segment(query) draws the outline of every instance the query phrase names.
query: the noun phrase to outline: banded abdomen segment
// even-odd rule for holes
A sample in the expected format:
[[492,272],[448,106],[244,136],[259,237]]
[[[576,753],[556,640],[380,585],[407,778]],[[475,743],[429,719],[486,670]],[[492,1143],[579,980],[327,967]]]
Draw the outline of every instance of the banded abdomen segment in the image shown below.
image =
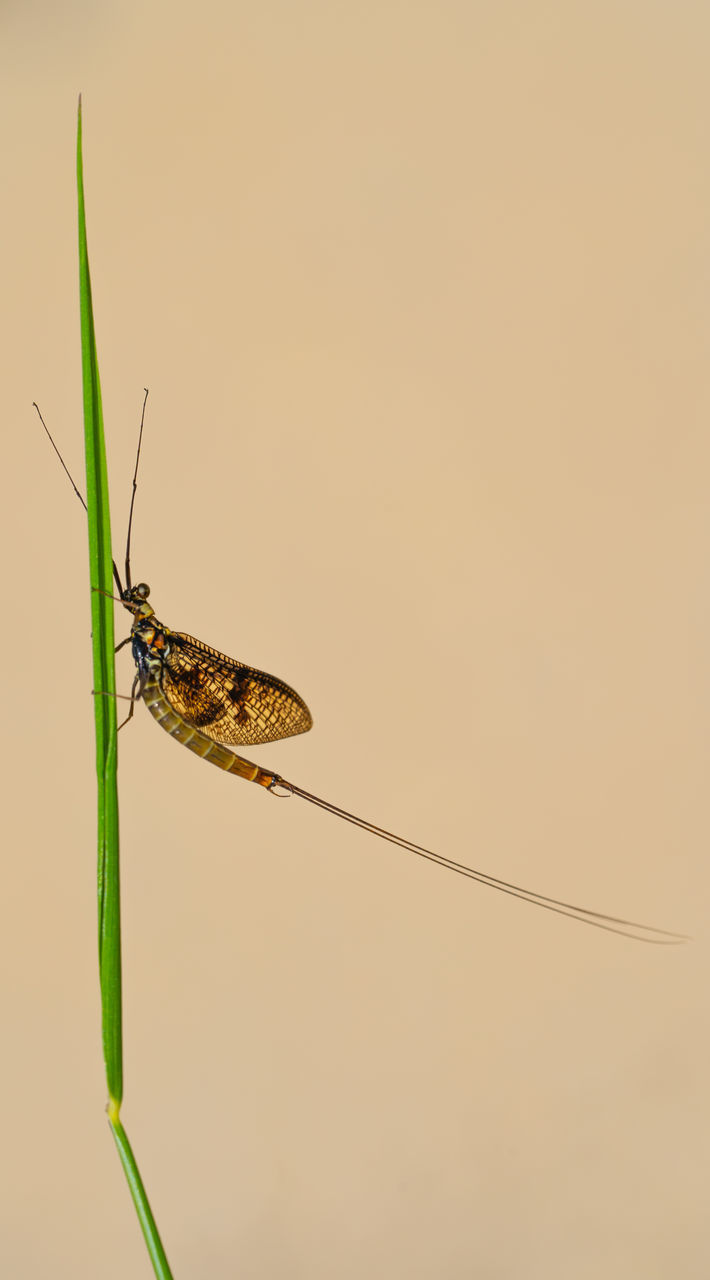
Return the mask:
[[224,770],[266,787],[271,787],[277,779],[277,776],[242,758],[229,749],[213,741],[191,725],[174,711],[156,679],[152,678],[146,682],[142,695],[148,709],[164,730],[197,755]]

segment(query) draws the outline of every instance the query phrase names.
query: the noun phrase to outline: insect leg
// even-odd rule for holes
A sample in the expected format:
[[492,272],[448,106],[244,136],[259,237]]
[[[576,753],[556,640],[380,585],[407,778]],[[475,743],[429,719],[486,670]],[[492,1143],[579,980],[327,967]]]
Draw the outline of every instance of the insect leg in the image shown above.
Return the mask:
[[134,712],[135,704],[142,696],[146,678],[137,673],[133,682],[130,698],[130,708],[127,716],[123,722],[118,726],[117,732],[127,724],[133,716]]
[[103,690],[92,690],[93,696],[105,696],[117,699],[129,701],[131,705],[129,712],[126,718],[118,727],[117,732],[131,719],[134,713],[135,703],[141,699],[145,682],[145,678],[143,678],[138,673],[134,678],[131,695],[124,695]]

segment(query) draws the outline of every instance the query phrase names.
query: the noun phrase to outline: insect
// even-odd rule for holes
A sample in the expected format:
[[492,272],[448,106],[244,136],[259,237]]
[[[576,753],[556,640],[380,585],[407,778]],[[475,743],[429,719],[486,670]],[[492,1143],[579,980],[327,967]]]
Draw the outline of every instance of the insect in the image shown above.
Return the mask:
[[[639,941],[668,946],[685,940],[686,936],[596,911],[526,889],[473,868],[414,843],[309,792],[275,772],[255,764],[236,753],[232,748],[265,744],[306,732],[312,727],[312,716],[300,695],[280,679],[231,658],[185,633],[174,631],[158,620],[148,598],[151,590],[146,583],[131,584],[130,541],[145,411],[144,399],[130,504],[125,562],[125,587],[114,560],[113,569],[119,601],[133,618],[129,636],[117,646],[117,650],[130,643],[136,670],[126,722],[131,719],[137,701],[142,701],[163,729],[189,750],[227,772],[257,784],[276,795],[294,795],[386,841],[481,884],[581,923]],[[83,507],[87,507],[35,403],[41,423]]]

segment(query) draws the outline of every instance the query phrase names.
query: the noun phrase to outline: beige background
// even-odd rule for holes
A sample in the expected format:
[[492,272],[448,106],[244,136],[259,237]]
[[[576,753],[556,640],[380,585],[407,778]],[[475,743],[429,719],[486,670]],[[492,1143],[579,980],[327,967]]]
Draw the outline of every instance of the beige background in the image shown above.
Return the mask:
[[0,1163],[0,1252],[7,1277],[148,1277],[151,1272],[103,1116],[95,947],[93,748],[85,522],[30,410],[36,397],[77,473],[81,440],[73,159],[76,91],[83,90],[90,244],[119,556],[143,385],[152,389],[135,528],[135,575],[151,581],[160,618],[294,683],[314,710],[314,732],[253,755],[324,796],[487,871],[587,905],[689,931],[695,942],[677,951],[642,947],[561,920],[432,868],[296,801],[279,801],[204,766],[161,734],[142,708],[120,743],[125,950],[126,1120],[177,1277],[324,1277],[698,1279],[707,1275],[707,805],[709,701],[708,20],[705,6],[637,3],[81,4],[4,4],[0,26],[4,176],[2,253],[5,849],[1,902],[3,1157]]

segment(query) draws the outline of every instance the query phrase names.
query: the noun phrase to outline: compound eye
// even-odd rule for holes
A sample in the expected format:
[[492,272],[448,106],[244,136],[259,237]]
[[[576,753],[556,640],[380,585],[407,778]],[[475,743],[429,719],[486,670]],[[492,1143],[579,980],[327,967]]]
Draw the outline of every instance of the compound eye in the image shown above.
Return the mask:
[[150,593],[150,587],[144,583],[139,583],[134,588],[134,594],[143,600],[147,599]]

